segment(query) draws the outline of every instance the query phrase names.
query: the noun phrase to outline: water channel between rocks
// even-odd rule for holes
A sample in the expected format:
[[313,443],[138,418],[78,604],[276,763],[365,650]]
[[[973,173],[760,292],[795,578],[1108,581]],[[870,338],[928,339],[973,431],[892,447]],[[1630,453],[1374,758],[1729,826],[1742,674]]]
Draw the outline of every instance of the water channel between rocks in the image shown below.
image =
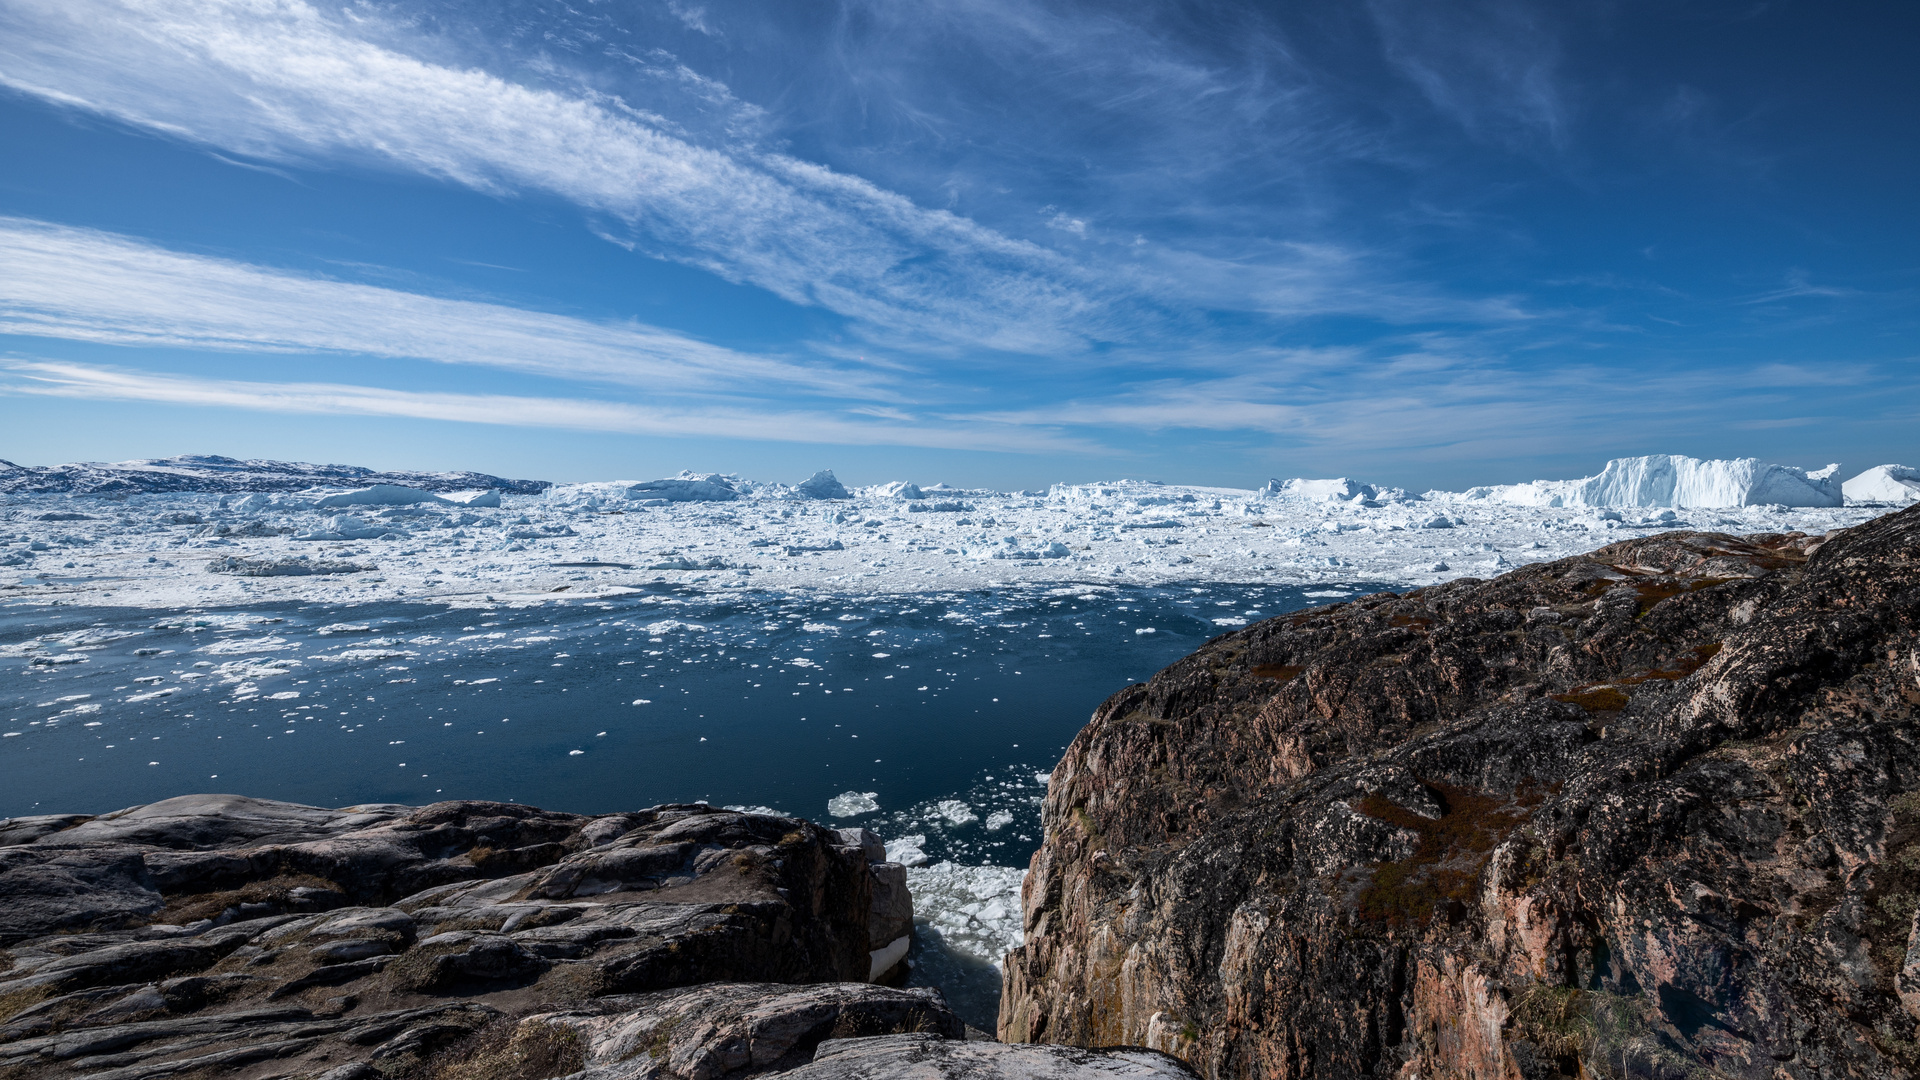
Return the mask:
[[875,830],[912,869],[918,924],[913,982],[941,985],[968,1022],[991,1028],[1000,984],[992,960],[1019,940],[1018,878],[1040,838],[1038,807],[1058,755],[1105,696],[1152,673],[1228,628],[1384,586],[1207,586],[1056,586],[861,598],[742,592],[717,597],[667,587],[613,599],[476,610],[407,603],[352,605],[294,604],[180,611],[14,604],[0,611],[0,815],[105,811],[191,792],[228,792],[321,805],[484,798],[597,814],[683,800],[766,809]]

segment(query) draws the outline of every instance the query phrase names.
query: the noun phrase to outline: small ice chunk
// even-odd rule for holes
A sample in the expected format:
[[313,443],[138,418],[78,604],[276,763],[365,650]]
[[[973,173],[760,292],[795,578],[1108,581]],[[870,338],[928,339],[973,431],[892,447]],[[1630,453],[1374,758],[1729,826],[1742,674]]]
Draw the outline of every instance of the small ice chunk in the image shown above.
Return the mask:
[[828,800],[827,808],[830,815],[837,818],[858,816],[878,810],[877,793],[848,791]]
[[959,800],[943,800],[935,805],[933,812],[935,816],[944,818],[955,827],[963,826],[979,820],[978,815],[965,803]]
[[885,845],[886,861],[912,867],[924,865],[930,860],[922,849],[928,838],[923,834],[911,834],[887,841]]
[[1012,813],[1004,810],[990,812],[985,822],[985,830],[990,831],[996,831],[1012,823],[1014,818]]

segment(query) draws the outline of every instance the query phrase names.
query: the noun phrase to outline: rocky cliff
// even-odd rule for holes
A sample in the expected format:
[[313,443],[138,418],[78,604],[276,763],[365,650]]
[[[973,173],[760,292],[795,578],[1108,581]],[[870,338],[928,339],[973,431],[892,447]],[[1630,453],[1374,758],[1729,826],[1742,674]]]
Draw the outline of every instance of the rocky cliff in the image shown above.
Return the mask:
[[1910,1076],[1920,1065],[1920,768],[1920,509],[1826,536],[1677,533],[1634,540],[1508,574],[1304,611],[1229,634],[1103,704],[1054,772],[1044,811],[1046,840],[1025,883],[1026,944],[1008,959],[1001,1037],[1078,1045],[1137,1043],[1173,1052],[1209,1077],[1727,1077]]
[[717,1080],[788,1073],[813,1080],[1017,1076],[1173,1078],[1192,1074],[1154,1051],[1095,1052],[974,1042],[937,990],[881,986],[904,953],[912,912],[903,870],[864,829],[832,830],[798,819],[679,804],[594,818],[482,801],[319,808],[230,796],[186,796],[99,817],[49,816],[0,820],[0,1079],[311,1078],[349,1080]]

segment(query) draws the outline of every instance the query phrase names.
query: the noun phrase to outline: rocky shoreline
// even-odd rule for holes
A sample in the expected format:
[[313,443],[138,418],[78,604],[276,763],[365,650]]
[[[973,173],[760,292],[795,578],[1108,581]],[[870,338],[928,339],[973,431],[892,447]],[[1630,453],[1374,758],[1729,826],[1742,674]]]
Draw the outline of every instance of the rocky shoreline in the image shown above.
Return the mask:
[[1484,580],[1365,597],[1232,632],[1104,704],[1055,769],[1044,809],[1045,839],[1024,885],[1026,943],[1008,959],[999,1034],[1009,1040],[1156,1046],[1211,1077],[1740,1077],[1911,1077],[1920,1061],[1920,514],[1914,508],[1825,536],[1676,533],[1638,539]]
[[317,808],[224,795],[181,797],[98,817],[46,816],[0,821],[0,1077],[147,1080],[172,1077],[307,1077],[328,1080],[721,1080],[736,1077],[1188,1077],[1186,1067],[1156,1052],[1003,1045],[965,1027],[936,989],[896,987],[913,914],[904,871],[869,832],[694,804],[591,817],[483,802]]

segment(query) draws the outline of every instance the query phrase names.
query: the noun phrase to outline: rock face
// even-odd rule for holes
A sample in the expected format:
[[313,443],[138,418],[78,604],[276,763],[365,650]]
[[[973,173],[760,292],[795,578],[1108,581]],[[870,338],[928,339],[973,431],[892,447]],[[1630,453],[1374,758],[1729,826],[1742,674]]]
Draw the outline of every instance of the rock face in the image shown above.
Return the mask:
[[1145,1044],[1178,1055],[1209,1077],[1722,1077],[1913,1076],[1920,1054],[1920,507],[1824,538],[1677,533],[1620,543],[1581,557],[1405,594],[1381,594],[1269,621],[1225,636],[1103,705],[1055,769],[1045,807],[1046,840],[1024,885],[1026,944],[1007,961],[1001,1038],[1080,1045]]
[[[821,1044],[856,1047],[914,1034],[916,1052],[856,1054],[864,1077],[938,1076],[922,1043],[963,1042],[968,1031],[936,989],[893,989],[868,981],[895,976],[912,918],[903,870],[864,829],[830,830],[800,819],[723,811],[698,803],[592,817],[484,802],[318,808],[225,795],[186,796],[99,817],[60,815],[0,820],[0,1078],[302,1077],[347,1080],[724,1080],[810,1069]],[[1091,1055],[1062,1076],[1111,1075],[1146,1051]]]

